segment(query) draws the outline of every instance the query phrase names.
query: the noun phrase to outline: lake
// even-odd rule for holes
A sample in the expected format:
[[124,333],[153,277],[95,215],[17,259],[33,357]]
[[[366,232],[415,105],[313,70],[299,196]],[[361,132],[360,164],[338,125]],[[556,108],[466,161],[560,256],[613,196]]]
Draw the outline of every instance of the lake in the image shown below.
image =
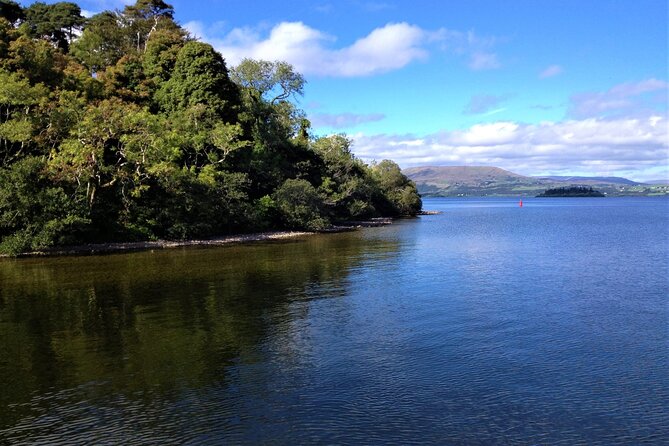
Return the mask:
[[425,199],[424,208],[444,213],[399,221],[386,227],[273,242],[211,248],[186,248],[97,256],[0,260],[0,444],[362,444],[659,444],[669,439],[669,199],[635,198],[526,199],[521,209],[514,199]]

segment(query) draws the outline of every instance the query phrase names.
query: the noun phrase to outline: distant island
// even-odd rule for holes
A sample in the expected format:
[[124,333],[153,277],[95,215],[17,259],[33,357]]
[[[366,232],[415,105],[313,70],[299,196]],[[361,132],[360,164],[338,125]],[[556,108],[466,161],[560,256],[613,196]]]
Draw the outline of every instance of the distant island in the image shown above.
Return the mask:
[[536,196],[539,198],[544,197],[605,197],[605,195],[591,187],[585,186],[572,186],[570,187],[560,187],[549,189],[542,193]]

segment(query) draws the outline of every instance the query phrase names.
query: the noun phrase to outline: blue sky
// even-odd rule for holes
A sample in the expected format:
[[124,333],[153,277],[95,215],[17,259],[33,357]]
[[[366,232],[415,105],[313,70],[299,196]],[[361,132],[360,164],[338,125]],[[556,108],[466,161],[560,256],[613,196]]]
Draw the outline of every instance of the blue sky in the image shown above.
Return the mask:
[[[232,67],[243,57],[287,60],[306,76],[308,83],[299,104],[309,115],[317,135],[344,132],[354,140],[354,152],[364,160],[391,158],[404,167],[416,165],[494,165],[524,174],[624,175],[638,180],[669,177],[669,137],[667,112],[668,40],[667,0],[511,0],[507,1],[467,0],[391,0],[197,1],[173,0],[177,20],[199,38],[216,46]],[[93,12],[122,6],[122,0],[88,0],[79,2],[83,9]]]

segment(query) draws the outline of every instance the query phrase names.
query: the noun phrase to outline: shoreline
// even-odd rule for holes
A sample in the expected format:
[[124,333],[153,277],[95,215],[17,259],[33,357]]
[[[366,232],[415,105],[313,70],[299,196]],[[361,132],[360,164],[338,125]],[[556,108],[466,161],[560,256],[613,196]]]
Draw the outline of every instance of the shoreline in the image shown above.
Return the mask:
[[294,231],[273,231],[267,232],[232,235],[206,239],[194,239],[174,241],[164,240],[129,242],[97,243],[56,247],[38,251],[20,253],[15,256],[0,254],[0,258],[8,259],[15,258],[48,257],[83,255],[93,255],[140,251],[158,249],[168,249],[195,246],[222,246],[230,244],[237,244],[294,238],[317,233],[312,232]]
[[363,221],[353,221],[334,226],[321,231],[272,231],[244,234],[236,234],[206,239],[194,239],[173,241],[165,240],[126,242],[97,243],[54,247],[38,251],[24,252],[13,256],[5,254],[0,254],[0,259],[67,256],[83,255],[93,255],[130,252],[157,249],[167,249],[196,246],[223,246],[227,245],[291,239],[311,235],[337,233],[354,231],[361,228],[386,226],[392,224],[393,218],[377,218]]

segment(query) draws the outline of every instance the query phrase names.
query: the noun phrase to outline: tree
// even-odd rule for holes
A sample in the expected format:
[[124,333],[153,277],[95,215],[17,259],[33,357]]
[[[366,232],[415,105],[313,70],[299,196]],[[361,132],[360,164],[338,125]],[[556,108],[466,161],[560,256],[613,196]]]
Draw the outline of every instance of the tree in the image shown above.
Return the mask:
[[15,254],[29,250],[38,250],[57,244],[73,243],[83,238],[89,221],[87,217],[86,209],[70,198],[66,190],[50,181],[44,174],[44,160],[34,157],[27,157],[6,168],[0,168],[0,252]]
[[325,196],[325,203],[331,208],[331,212],[343,219],[354,218],[365,218],[375,215],[376,211],[372,203],[373,188],[366,165],[356,158],[351,151],[351,141],[343,135],[334,135],[327,137],[322,137],[313,142],[312,148],[323,160],[324,168],[323,181],[318,190]]
[[171,28],[173,29],[177,27],[173,20],[174,11],[172,6],[160,0],[139,0],[133,5],[129,5],[124,8],[121,18],[127,33],[135,43],[137,52],[146,51],[147,45],[153,33],[160,29]]
[[[66,43],[69,45],[73,40],[75,35],[75,31],[80,31],[86,20],[81,13],[81,9],[77,4],[70,2],[59,2],[52,5],[50,11],[51,21],[54,27],[56,34],[58,30],[66,36]],[[59,46],[67,50],[68,46],[58,42]]]
[[[155,37],[160,35],[164,45],[179,44],[184,40],[186,33],[173,20],[173,7],[159,0],[139,0],[136,4],[127,6],[120,12],[113,12],[107,11],[97,14],[89,19],[81,37],[73,45],[72,54],[92,72],[98,72],[115,64],[122,56],[137,56],[149,51],[150,46]],[[165,35],[170,35],[169,39],[165,43]],[[167,48],[162,47],[159,52]]]
[[67,50],[74,37],[74,30],[80,30],[85,22],[85,18],[81,14],[81,10],[79,6],[74,3],[68,2],[60,2],[49,5],[41,2],[36,2],[29,6],[25,11],[25,17],[32,35],[40,38],[44,38],[55,44],[60,48]]
[[48,90],[41,84],[31,86],[26,78],[18,74],[0,70],[0,159],[1,165],[6,165],[27,154],[25,150],[31,146],[34,130],[34,122],[33,109],[47,96]]
[[256,137],[263,140],[269,146],[275,146],[278,139],[284,141],[296,135],[301,131],[305,132],[308,127],[305,115],[291,103],[287,101],[288,98],[302,95],[305,81],[301,74],[295,72],[292,66],[285,62],[272,62],[260,60],[245,59],[231,71],[231,78],[241,89],[244,103],[250,115],[250,120],[253,124],[253,130]]
[[322,216],[322,210],[323,204],[316,190],[308,181],[299,179],[288,179],[275,191],[272,197],[280,213],[285,225],[290,228],[298,229],[319,230],[326,228],[330,223]]
[[172,5],[168,4],[161,0],[137,0],[135,4],[126,6],[123,14],[132,20],[149,20],[157,17],[160,18],[173,19],[174,10]]
[[292,96],[303,95],[304,86],[306,82],[301,74],[294,71],[293,66],[285,62],[277,61],[273,62],[261,60],[243,59],[241,63],[232,70],[232,80],[249,91],[256,100],[262,98],[273,104],[287,99]]
[[63,53],[44,40],[34,40],[25,36],[21,36],[10,42],[6,59],[0,60],[0,67],[13,72],[19,73],[30,81],[32,85],[42,83],[53,88],[60,84],[63,78],[63,70],[66,68],[67,60]]
[[157,85],[168,80],[175,66],[179,51],[186,41],[186,35],[182,30],[162,29],[154,32],[147,43],[145,51],[142,58],[144,70],[147,77],[152,78]]
[[113,65],[124,55],[124,34],[119,22],[119,17],[115,13],[106,11],[95,15],[89,19],[87,24],[80,38],[72,44],[71,53],[73,56],[93,73],[102,71],[108,67]]
[[5,18],[9,23],[13,25],[17,22],[25,19],[25,14],[23,8],[19,4],[14,1],[10,0],[0,0],[0,17]]
[[173,72],[169,80],[163,84],[156,94],[156,100],[163,110],[170,112],[185,110],[195,105],[202,104],[210,108],[226,122],[235,122],[240,102],[237,88],[229,79],[228,72],[223,58],[211,45],[194,41],[185,43],[178,53]]
[[146,77],[143,66],[141,57],[136,54],[132,53],[121,57],[114,66],[109,67],[97,77],[102,81],[107,97],[116,96],[126,101],[141,104],[147,103],[152,99],[152,95],[154,88],[151,80]]
[[405,176],[397,164],[389,160],[385,160],[372,166],[371,171],[380,189],[381,195],[377,197],[378,207],[384,210],[387,214],[407,216],[415,215],[422,209],[422,202],[414,183]]
[[91,208],[97,204],[96,198],[99,191],[113,186],[121,179],[118,174],[119,168],[125,166],[126,158],[121,140],[126,131],[126,117],[133,114],[137,111],[137,107],[123,102],[117,99],[103,101],[98,104],[89,106],[83,118],[71,132],[70,137],[63,142],[58,150],[51,154],[51,158],[49,162],[50,168],[58,177],[63,178],[84,188],[88,204]]

